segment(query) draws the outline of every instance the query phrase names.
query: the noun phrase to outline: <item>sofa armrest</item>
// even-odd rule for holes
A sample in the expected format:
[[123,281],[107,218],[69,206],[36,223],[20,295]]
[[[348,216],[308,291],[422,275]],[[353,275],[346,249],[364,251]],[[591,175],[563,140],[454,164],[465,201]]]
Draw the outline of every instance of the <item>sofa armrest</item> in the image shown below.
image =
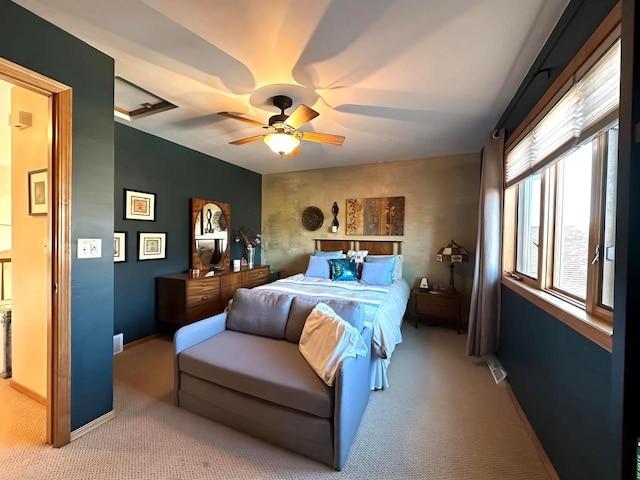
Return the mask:
[[188,348],[220,333],[226,330],[226,323],[227,313],[223,312],[216,315],[193,323],[182,327],[176,331],[173,342],[174,354],[174,405],[179,406],[178,392],[180,379],[178,358],[180,353]]
[[344,465],[368,403],[370,393],[369,376],[371,361],[371,344],[372,330],[366,326],[362,331],[365,344],[369,346],[367,354],[363,356],[351,357],[346,358],[339,368],[336,376],[335,387],[334,434],[334,460],[333,465],[336,470],[341,470]]

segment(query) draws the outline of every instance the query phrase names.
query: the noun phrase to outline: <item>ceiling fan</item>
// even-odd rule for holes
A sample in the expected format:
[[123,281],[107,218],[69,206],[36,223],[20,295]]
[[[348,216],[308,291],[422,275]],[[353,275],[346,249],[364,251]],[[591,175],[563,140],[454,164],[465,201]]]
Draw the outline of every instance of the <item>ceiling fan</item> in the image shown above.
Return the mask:
[[273,96],[273,105],[281,110],[280,114],[274,115],[269,118],[269,124],[265,125],[257,121],[235,115],[229,112],[217,112],[221,115],[255,125],[266,129],[270,132],[230,142],[233,145],[241,145],[263,139],[270,149],[281,156],[288,155],[292,157],[300,155],[299,142],[302,140],[338,146],[343,144],[345,137],[338,135],[299,131],[298,128],[317,117],[320,113],[301,103],[289,116],[283,112],[292,105],[292,98],[282,95]]

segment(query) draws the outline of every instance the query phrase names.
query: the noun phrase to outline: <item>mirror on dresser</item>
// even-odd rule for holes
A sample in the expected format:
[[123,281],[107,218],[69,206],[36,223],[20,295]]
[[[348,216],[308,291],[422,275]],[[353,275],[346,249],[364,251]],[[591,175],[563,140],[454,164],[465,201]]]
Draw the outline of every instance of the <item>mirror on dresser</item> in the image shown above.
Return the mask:
[[192,259],[191,268],[202,270],[224,270],[229,268],[230,264],[230,207],[228,203],[195,198],[191,198],[191,207]]

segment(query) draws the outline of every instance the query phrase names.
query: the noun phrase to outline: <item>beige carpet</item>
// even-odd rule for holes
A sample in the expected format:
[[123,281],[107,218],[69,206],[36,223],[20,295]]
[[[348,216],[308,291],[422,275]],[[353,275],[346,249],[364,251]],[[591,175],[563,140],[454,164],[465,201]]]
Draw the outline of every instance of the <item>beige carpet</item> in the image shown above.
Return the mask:
[[3,463],[0,473],[2,479],[327,479],[536,479],[550,478],[503,386],[496,386],[487,367],[464,354],[465,337],[452,330],[421,326],[418,330],[406,324],[403,330],[405,342],[396,349],[390,370],[391,389],[373,393],[345,469],[341,472],[174,407],[171,401],[172,365],[170,340],[157,339],[135,347],[115,357],[115,419],[61,449],[20,444],[0,447]]
[[[44,445],[46,441],[46,410],[45,406],[16,390],[10,386],[10,379],[0,379],[0,452],[10,445]],[[0,479],[3,474],[0,470]]]

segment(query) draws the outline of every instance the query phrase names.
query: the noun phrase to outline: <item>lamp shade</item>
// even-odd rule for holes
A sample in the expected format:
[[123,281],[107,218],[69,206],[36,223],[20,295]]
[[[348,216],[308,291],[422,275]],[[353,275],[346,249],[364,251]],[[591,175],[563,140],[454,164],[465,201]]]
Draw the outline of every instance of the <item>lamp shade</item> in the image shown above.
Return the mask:
[[290,134],[284,133],[275,133],[264,136],[264,141],[269,147],[272,151],[280,155],[286,155],[292,152],[300,143],[299,139],[294,136]]
[[436,259],[438,262],[442,262],[459,263],[466,262],[468,258],[468,252],[464,248],[457,244],[452,240],[451,242],[443,247],[437,252]]

